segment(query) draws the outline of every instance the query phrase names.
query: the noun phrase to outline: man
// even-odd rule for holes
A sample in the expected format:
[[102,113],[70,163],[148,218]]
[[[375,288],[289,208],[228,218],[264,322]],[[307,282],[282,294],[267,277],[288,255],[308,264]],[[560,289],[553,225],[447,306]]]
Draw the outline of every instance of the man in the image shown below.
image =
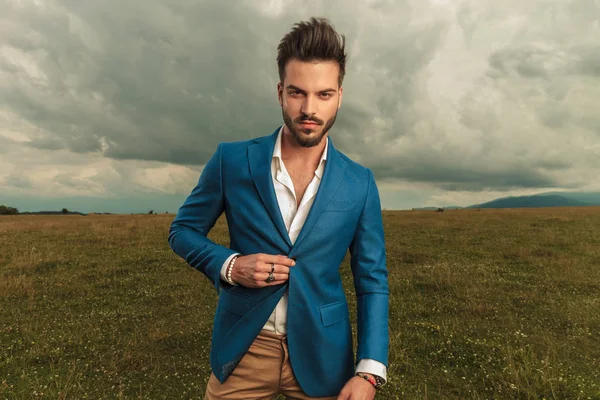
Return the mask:
[[[212,372],[206,391],[206,399],[273,399],[280,393],[289,398],[372,399],[386,378],[388,345],[388,289],[385,250],[379,195],[372,173],[337,151],[328,136],[342,101],[342,83],[345,72],[345,37],[337,33],[325,18],[298,23],[279,43],[277,60],[279,69],[278,97],[285,124],[270,135],[247,141],[221,144],[206,165],[197,184],[179,211],[170,229],[169,244],[174,251],[211,280],[220,296],[215,315],[210,359]],[[349,249],[357,299],[358,361],[355,367],[348,307],[338,269]],[[223,211],[227,218],[231,248],[215,244],[206,237]]]

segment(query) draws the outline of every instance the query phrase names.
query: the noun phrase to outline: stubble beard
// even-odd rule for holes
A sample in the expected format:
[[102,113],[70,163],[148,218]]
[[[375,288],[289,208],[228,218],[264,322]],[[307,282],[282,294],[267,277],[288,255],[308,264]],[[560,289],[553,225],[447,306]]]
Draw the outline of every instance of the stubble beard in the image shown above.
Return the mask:
[[296,123],[306,120],[315,121],[314,119],[302,117],[298,117],[295,124],[292,119],[285,111],[282,106],[282,111],[284,123],[287,126],[298,145],[307,148],[313,147],[321,143],[323,138],[335,123],[337,115],[337,109],[334,116],[323,125],[320,120],[315,120],[319,125],[316,126],[324,126],[318,136],[307,136],[314,131],[311,129],[303,129],[297,128]]

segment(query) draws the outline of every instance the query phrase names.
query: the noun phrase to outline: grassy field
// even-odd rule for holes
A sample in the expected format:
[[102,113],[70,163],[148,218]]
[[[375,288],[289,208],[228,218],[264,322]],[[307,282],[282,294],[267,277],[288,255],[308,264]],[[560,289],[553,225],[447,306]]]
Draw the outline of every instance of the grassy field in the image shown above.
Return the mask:
[[[377,399],[600,399],[600,207],[558,209],[427,211],[384,212],[390,279],[390,354],[389,383]],[[216,294],[207,279],[180,259],[168,248],[167,233],[173,215],[91,216],[0,216],[0,399],[201,399],[209,375],[208,352]],[[341,270],[351,307],[355,304],[350,270],[346,260]],[[219,243],[227,244],[226,226],[220,220],[210,236]]]

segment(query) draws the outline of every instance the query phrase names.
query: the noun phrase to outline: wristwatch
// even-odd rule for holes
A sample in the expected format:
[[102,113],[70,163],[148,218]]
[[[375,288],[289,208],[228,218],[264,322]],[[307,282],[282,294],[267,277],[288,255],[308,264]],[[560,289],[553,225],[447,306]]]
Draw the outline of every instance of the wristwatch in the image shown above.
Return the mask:
[[361,372],[357,372],[356,375],[366,380],[373,385],[376,390],[378,390],[382,389],[385,383],[384,379],[376,375],[372,374],[367,375],[367,374]]

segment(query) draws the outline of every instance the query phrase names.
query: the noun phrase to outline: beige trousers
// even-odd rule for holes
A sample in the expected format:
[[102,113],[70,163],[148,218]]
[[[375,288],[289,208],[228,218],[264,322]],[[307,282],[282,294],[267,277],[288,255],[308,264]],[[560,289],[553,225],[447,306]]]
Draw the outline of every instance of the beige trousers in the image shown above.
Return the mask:
[[338,397],[309,397],[303,392],[295,378],[290,362],[286,336],[262,330],[238,365],[225,383],[221,384],[215,376],[211,374],[207,387],[204,400],[235,400],[239,399],[268,400],[275,399],[280,393],[288,399],[301,400],[334,400]]

